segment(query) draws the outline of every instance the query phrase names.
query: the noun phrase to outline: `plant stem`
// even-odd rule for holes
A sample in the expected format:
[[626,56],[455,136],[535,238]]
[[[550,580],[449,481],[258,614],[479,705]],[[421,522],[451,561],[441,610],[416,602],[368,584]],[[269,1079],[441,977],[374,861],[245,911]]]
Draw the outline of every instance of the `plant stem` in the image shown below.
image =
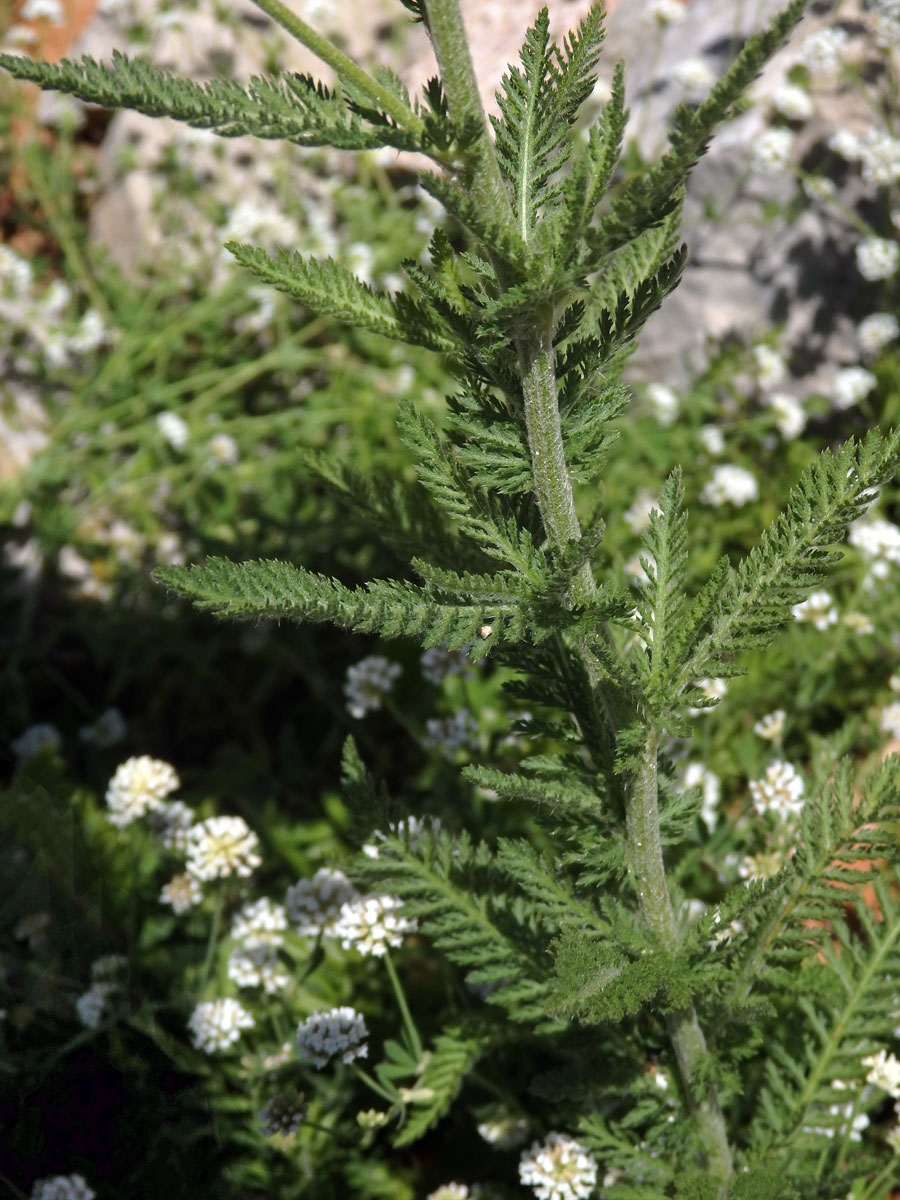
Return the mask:
[[398,976],[389,950],[385,949],[384,960],[398,1004],[405,1030],[410,1041],[410,1045],[417,1062],[421,1062],[423,1051],[421,1040],[411,1014],[405,994]]
[[479,90],[458,0],[424,0],[427,29],[432,42],[452,117],[458,124],[470,119],[476,121],[484,132],[475,145],[476,159],[471,187],[473,197],[494,222],[515,228],[512,206],[507,188],[501,173],[490,134],[488,120],[481,103]]
[[217,893],[214,912],[208,939],[206,953],[203,965],[199,986],[197,990],[197,1000],[201,997],[209,979],[214,961],[217,948],[224,903],[224,891],[220,884]]
[[[670,898],[663,859],[659,823],[657,759],[660,735],[652,728],[647,735],[642,766],[626,799],[626,827],[629,861],[643,917],[648,927],[664,946],[673,946],[679,941],[679,934]],[[692,1004],[684,1008],[667,1014],[666,1022],[688,1106],[695,1114],[705,1146],[708,1168],[725,1182],[732,1174],[732,1160],[723,1116],[714,1085],[708,1084],[699,1095],[695,1078],[708,1052],[705,1038]]]
[[424,124],[420,117],[326,38],[319,34],[278,0],[254,0],[254,3],[319,58],[333,68],[340,80],[354,90],[368,97],[376,107],[392,118],[400,127],[420,136],[424,133]]

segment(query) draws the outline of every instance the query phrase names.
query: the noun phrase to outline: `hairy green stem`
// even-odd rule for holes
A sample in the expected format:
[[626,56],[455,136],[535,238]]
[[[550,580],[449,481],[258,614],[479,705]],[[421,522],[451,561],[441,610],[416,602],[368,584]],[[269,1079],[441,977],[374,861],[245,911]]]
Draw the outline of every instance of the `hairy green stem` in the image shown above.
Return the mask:
[[319,34],[278,0],[254,0],[254,3],[319,58],[333,68],[341,81],[371,100],[375,106],[389,116],[401,127],[417,135],[423,135],[424,124],[421,118],[327,39]]
[[[644,921],[664,947],[676,945],[679,935],[666,878],[659,824],[657,761],[660,735],[654,730],[649,730],[645,746],[643,763],[626,800],[626,827],[629,862]],[[692,1004],[666,1015],[666,1024],[688,1106],[695,1115],[705,1148],[708,1168],[725,1182],[732,1174],[732,1159],[723,1116],[714,1085],[697,1085],[698,1073],[708,1053],[705,1038]]]
[[471,185],[472,195],[494,222],[514,227],[513,212],[508,190],[502,176],[490,134],[488,120],[481,103],[479,90],[458,0],[424,0],[427,27],[437,60],[451,115],[458,124],[471,118],[481,126],[482,134],[474,148],[477,155]]

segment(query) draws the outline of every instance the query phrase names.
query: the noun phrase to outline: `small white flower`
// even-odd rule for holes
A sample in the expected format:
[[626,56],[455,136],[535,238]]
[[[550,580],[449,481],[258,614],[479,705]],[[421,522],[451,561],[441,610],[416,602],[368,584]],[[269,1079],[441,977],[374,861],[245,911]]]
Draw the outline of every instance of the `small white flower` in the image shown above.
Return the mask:
[[708,424],[701,427],[699,432],[699,436],[701,443],[710,455],[717,456],[723,452],[725,444],[724,435],[721,429],[717,426],[713,424]]
[[829,149],[847,162],[856,162],[860,160],[862,149],[862,141],[856,133],[846,128],[838,128],[829,138],[827,144]]
[[667,26],[681,21],[686,15],[685,4],[680,0],[648,0],[647,13],[661,26]]
[[646,390],[646,397],[652,414],[661,426],[668,427],[677,419],[679,412],[679,400],[675,391],[669,386],[659,383],[651,383]]
[[866,1082],[878,1087],[887,1092],[895,1099],[900,1099],[900,1061],[892,1054],[882,1049],[873,1055],[863,1058],[862,1065],[869,1068],[866,1078]]
[[[705,678],[697,681],[695,687],[700,690],[705,699],[718,702],[727,694],[727,681],[720,678]],[[688,707],[688,712],[693,716],[698,716],[710,711],[711,707]]]
[[157,429],[165,441],[176,451],[182,452],[188,443],[190,432],[186,421],[176,413],[169,411],[158,413],[156,420]]
[[[441,820],[436,817],[410,815],[395,822],[389,822],[390,833],[406,842],[413,851],[417,851],[419,846],[422,833],[427,830],[435,839],[441,830]],[[381,831],[376,829],[373,834],[373,842],[363,845],[362,849],[368,858],[376,859],[380,857],[380,853],[377,843],[386,840],[384,835]]]
[[798,122],[807,120],[813,115],[814,107],[812,99],[807,91],[800,87],[789,83],[785,83],[777,88],[771,95],[771,103],[774,110],[779,114],[789,120]]
[[97,981],[84,993],[78,997],[75,1003],[76,1011],[82,1023],[86,1028],[94,1030],[99,1028],[105,1014],[110,994],[115,990],[115,984],[104,981]]
[[180,780],[174,768],[167,762],[144,755],[130,758],[119,766],[109,783],[105,799],[110,812],[109,822],[118,827],[124,827],[153,809],[159,808],[170,793],[180,786]]
[[641,489],[629,509],[624,514],[624,519],[633,533],[638,534],[650,527],[650,513],[659,509],[659,500],[652,492],[646,489]]
[[692,57],[681,60],[672,67],[672,79],[681,88],[689,92],[705,92],[710,90],[717,81],[717,74],[704,59],[697,57]]
[[858,635],[863,636],[874,633],[875,627],[871,619],[865,614],[856,610],[852,610],[844,613],[841,619],[842,624]]
[[900,565],[900,527],[884,519],[868,519],[864,518],[851,524],[848,535],[848,542],[857,549],[864,558],[877,563]]
[[438,749],[444,756],[452,759],[459,750],[476,749],[478,745],[478,724],[473,714],[466,709],[459,709],[451,716],[443,718],[427,718],[421,742],[424,749]]
[[300,1092],[281,1092],[274,1096],[260,1112],[258,1117],[260,1130],[264,1137],[271,1137],[277,1134],[289,1136],[297,1132],[306,1115],[305,1098]]
[[91,964],[91,977],[93,981],[107,981],[116,979],[128,967],[128,960],[126,956],[117,954],[108,954],[98,958]]
[[286,913],[302,936],[334,935],[334,929],[340,917],[342,906],[358,898],[358,893],[344,873],[336,869],[320,868],[311,879],[302,879],[287,889],[285,900]]
[[160,902],[170,906],[176,914],[180,915],[200,903],[203,897],[202,889],[196,879],[191,874],[183,873],[177,875],[161,889]]
[[786,718],[786,710],[779,709],[765,715],[754,724],[753,731],[758,736],[768,741],[776,741],[782,737]]
[[467,1185],[452,1182],[447,1184],[442,1185],[427,1196],[425,1200],[470,1200],[470,1191]]
[[867,358],[874,357],[886,346],[896,339],[900,330],[900,323],[894,314],[887,312],[878,312],[867,317],[857,326],[857,338],[860,349]]
[[477,1131],[483,1140],[501,1150],[512,1149],[522,1144],[528,1134],[528,1122],[526,1118],[512,1114],[506,1109],[500,1109],[490,1118],[478,1124]]
[[111,707],[104,710],[93,724],[82,727],[79,731],[79,736],[81,740],[102,748],[107,748],[116,744],[124,738],[127,727],[123,716],[118,708]]
[[795,136],[791,130],[784,128],[770,128],[760,135],[754,142],[752,150],[752,163],[756,170],[765,173],[777,173],[789,169]]
[[262,987],[267,995],[272,995],[288,986],[290,979],[286,972],[282,970],[275,945],[267,942],[256,941],[237,947],[229,957],[227,967],[228,977],[240,988]]
[[348,668],[344,688],[348,711],[355,718],[362,718],[366,713],[380,709],[384,697],[393,687],[402,670],[399,664],[379,655],[371,655]]
[[755,855],[744,857],[739,863],[737,869],[739,877],[747,882],[760,881],[770,878],[778,872],[784,864],[784,855],[779,849]]
[[302,1060],[311,1061],[318,1069],[326,1066],[330,1059],[339,1054],[343,1062],[351,1064],[355,1059],[368,1056],[367,1037],[368,1033],[363,1016],[350,1006],[343,1006],[326,1011],[313,1014],[299,1025],[296,1038],[299,1055]]
[[367,895],[343,904],[339,918],[334,927],[333,936],[340,938],[345,949],[353,948],[365,955],[383,956],[389,947],[401,946],[404,935],[416,930],[416,922],[399,914],[400,901],[388,895]]
[[13,300],[22,300],[26,298],[31,288],[33,276],[31,264],[25,259],[20,256],[8,245],[0,244],[0,296]]
[[88,1184],[82,1175],[76,1173],[71,1175],[49,1177],[35,1182],[32,1189],[30,1200],[94,1200],[96,1193]]
[[239,1040],[242,1031],[255,1027],[255,1019],[237,1000],[229,997],[197,1004],[188,1022],[188,1029],[191,1034],[194,1046],[208,1054],[226,1050]]
[[718,776],[713,772],[700,763],[692,763],[687,765],[681,775],[681,787],[685,791],[693,787],[700,786],[702,796],[702,805],[700,815],[701,819],[711,833],[715,829],[718,817],[718,808],[721,796],[721,784]]
[[839,370],[834,379],[832,387],[832,396],[834,407],[840,410],[845,410],[851,408],[867,396],[876,385],[877,381],[875,376],[864,368],[857,366],[851,366]]
[[758,498],[759,494],[758,482],[750,471],[733,464],[725,464],[714,467],[712,479],[705,484],[700,496],[701,502],[718,508],[727,503],[737,506],[741,506]]
[[597,1181],[597,1164],[592,1154],[567,1134],[551,1132],[542,1143],[535,1140],[528,1151],[524,1152],[519,1162],[519,1175],[521,1183],[532,1188],[538,1200],[584,1200],[592,1194]]
[[824,28],[809,36],[803,44],[801,53],[803,62],[812,76],[831,74],[837,70],[843,61],[848,41],[848,34],[842,28]]
[[95,309],[88,309],[81,318],[76,332],[68,337],[67,342],[69,349],[80,355],[87,355],[97,350],[111,339],[111,335],[100,314]]
[[33,21],[46,20],[54,25],[60,26],[65,25],[66,21],[64,9],[60,0],[26,0],[19,13],[19,18],[24,21]]
[[812,624],[817,630],[822,631],[838,623],[838,613],[831,594],[822,588],[814,592],[804,601],[792,606],[792,613],[796,621]]
[[209,818],[193,826],[188,832],[186,869],[189,873],[201,881],[208,881],[233,876],[248,878],[262,861],[257,853],[258,839],[240,816],[218,816]]
[[248,945],[263,943],[275,946],[283,944],[284,939],[283,935],[287,928],[287,916],[284,906],[275,903],[266,896],[255,901],[246,903],[234,918],[230,934],[235,940]]
[[879,129],[871,129],[860,144],[860,159],[862,167],[862,175],[865,182],[880,186],[892,185],[900,178],[900,140]]
[[900,738],[900,702],[894,702],[884,707],[879,714],[879,730],[893,738]]
[[751,781],[749,786],[756,810],[761,816],[768,812],[773,812],[782,819],[798,814],[802,811],[804,798],[804,786],[802,778],[791,764],[780,760],[776,760],[769,764],[762,779]]
[[20,763],[29,760],[48,748],[57,751],[61,745],[62,738],[55,726],[47,723],[40,723],[31,726],[9,744]]
[[444,646],[435,646],[427,649],[422,653],[420,661],[423,677],[432,684],[439,686],[445,677],[455,675],[463,675],[469,671],[470,665],[466,648],[451,651]]
[[785,393],[773,393],[768,400],[768,405],[775,415],[779,431],[786,440],[794,440],[803,430],[806,423],[806,414],[801,403],[792,395]]
[[900,248],[894,241],[877,237],[871,237],[864,240],[857,245],[855,253],[857,267],[863,277],[869,281],[876,281],[890,278],[895,274],[900,263]]
[[783,380],[787,371],[786,364],[782,355],[765,343],[756,345],[752,349],[752,353],[757,380],[762,388],[767,389],[774,387]]
[[802,189],[809,199],[818,202],[825,202],[833,198],[837,193],[837,187],[834,181],[824,176],[810,176],[802,179]]
[[155,835],[166,849],[179,853],[186,852],[188,833],[195,820],[194,811],[181,800],[163,802],[149,813],[149,824]]
[[221,465],[232,466],[239,461],[239,451],[237,443],[233,437],[224,433],[218,433],[209,439],[207,447],[209,454],[214,462]]

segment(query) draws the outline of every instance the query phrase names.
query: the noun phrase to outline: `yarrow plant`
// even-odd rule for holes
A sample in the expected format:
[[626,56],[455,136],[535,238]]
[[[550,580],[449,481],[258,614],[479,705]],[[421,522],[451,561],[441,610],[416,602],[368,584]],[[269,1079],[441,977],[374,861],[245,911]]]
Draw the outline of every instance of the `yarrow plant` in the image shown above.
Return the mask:
[[[445,356],[458,381],[439,419],[408,400],[397,405],[397,425],[418,473],[414,491],[344,471],[338,454],[307,454],[303,463],[409,561],[403,575],[353,586],[297,564],[216,559],[158,570],[166,586],[223,617],[307,621],[416,643],[427,682],[465,686],[457,655],[504,670],[510,699],[528,708],[532,753],[469,763],[458,780],[457,828],[412,814],[385,824],[345,873],[327,865],[289,888],[283,907],[263,897],[232,910],[228,961],[215,986],[269,997],[305,990],[295,1047],[267,1057],[260,1070],[333,1070],[335,1096],[369,1088],[386,1108],[359,1110],[352,1132],[402,1148],[422,1138],[458,1104],[489,1101],[475,1128],[498,1150],[536,1134],[518,1162],[518,1181],[540,1200],[629,1198],[884,1200],[896,1175],[899,1136],[884,1101],[896,1098],[900,908],[896,887],[897,762],[891,759],[859,780],[839,738],[824,741],[808,761],[793,753],[784,709],[748,721],[748,741],[773,743],[763,775],[745,781],[736,855],[722,854],[722,780],[703,759],[707,730],[750,657],[762,657],[779,635],[816,637],[838,628],[838,611],[824,585],[847,537],[875,574],[898,559],[892,523],[863,517],[900,466],[900,435],[873,431],[820,454],[798,475],[786,506],[746,553],[709,562],[692,545],[681,470],[642,481],[623,522],[642,548],[631,570],[611,562],[602,513],[591,506],[632,402],[621,372],[644,324],[677,285],[687,256],[678,231],[686,180],[711,137],[803,15],[803,0],[791,2],[765,32],[751,36],[706,98],[676,110],[665,155],[622,178],[619,167],[627,116],[621,66],[597,117],[583,131],[577,122],[596,85],[604,18],[598,6],[559,45],[550,41],[548,11],[538,14],[488,116],[482,108],[457,0],[403,0],[430,37],[440,71],[415,100],[391,71],[369,73],[277,0],[255,0],[261,9],[334,70],[335,87],[295,74],[197,85],[135,58],[43,64],[17,54],[0,58],[9,74],[100,104],[167,116],[224,137],[248,134],[307,147],[414,152],[420,188],[445,211],[422,260],[405,263],[403,287],[382,288],[336,259],[250,245],[238,221],[227,251],[251,276],[328,318]],[[262,866],[259,836],[237,815],[193,819],[167,798],[179,783],[173,767],[147,757],[122,764],[107,795],[110,822],[121,827],[146,817],[162,848],[185,859],[159,899],[187,921],[215,889],[217,908],[199,996],[208,995],[219,923],[234,886]],[[370,1076],[356,1063],[371,1052],[364,1000],[317,1011],[314,971],[340,946],[391,981],[401,1028]],[[196,1050],[226,1057],[260,1030],[252,1002],[199,998],[186,1024]],[[354,721],[380,708],[401,677],[400,663],[373,653],[348,670],[343,693]],[[765,482],[735,462],[715,464],[696,498],[724,520],[759,499]],[[369,831],[393,801],[373,782],[352,739],[342,755],[346,802]],[[757,390],[768,392],[784,438],[803,427],[805,411],[775,397],[788,369],[778,351],[760,343],[751,353]],[[419,738],[454,755],[479,749],[477,716],[463,709]],[[453,980],[440,1004],[418,1017],[401,981],[407,954],[420,955],[419,979]],[[839,70],[847,33],[827,29],[804,43],[804,69],[815,78]],[[854,251],[865,280],[888,280],[899,268],[896,242],[866,237]],[[302,1101],[272,1098],[258,1118],[264,1133],[293,1135],[307,1118]],[[474,800],[529,819],[477,841],[465,826]],[[875,376],[856,366],[835,380],[832,417],[867,399]],[[660,382],[643,397],[657,425],[675,435],[684,410],[676,391]],[[793,153],[794,133],[778,129],[758,145],[756,168],[782,171]],[[879,186],[893,182],[894,145],[879,140],[858,157]],[[192,428],[176,415],[159,422],[157,434],[177,454],[189,444]],[[315,944],[301,982],[287,967],[293,938]],[[647,6],[659,30],[686,15],[678,0]],[[896,335],[883,320],[858,335],[866,354]],[[781,93],[776,110],[799,122],[809,110],[798,95]],[[82,1003],[85,1024],[100,1024],[108,991]],[[209,454],[224,466],[238,451],[220,438]],[[711,456],[725,449],[709,426],[701,442]]]

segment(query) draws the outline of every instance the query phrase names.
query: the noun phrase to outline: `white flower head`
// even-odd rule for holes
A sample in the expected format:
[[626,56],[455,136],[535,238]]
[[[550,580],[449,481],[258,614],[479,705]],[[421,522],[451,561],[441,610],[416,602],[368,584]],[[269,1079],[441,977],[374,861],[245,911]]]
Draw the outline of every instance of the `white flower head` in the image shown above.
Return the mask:
[[275,1135],[290,1136],[298,1130],[306,1115],[305,1097],[299,1091],[276,1093],[260,1112],[258,1117],[260,1130],[264,1137],[271,1137]]
[[686,8],[683,0],[648,0],[647,13],[661,26],[667,26],[681,21],[686,16]]
[[838,612],[831,594],[823,588],[814,592],[804,601],[792,606],[792,614],[797,622],[813,624],[815,629],[822,631],[838,623]]
[[76,1173],[71,1175],[47,1177],[34,1183],[31,1194],[30,1200],[94,1200],[96,1193],[88,1184],[82,1175]]
[[400,915],[397,910],[402,906],[400,901],[388,895],[367,895],[343,904],[333,935],[341,939],[344,949],[353,948],[365,955],[383,956],[389,947],[399,947],[406,933],[415,932],[416,922]]
[[879,729],[892,738],[900,738],[900,702],[894,702],[881,709],[879,716]]
[[194,811],[181,800],[165,801],[150,811],[150,823],[154,833],[166,849],[180,853],[186,850],[188,832],[194,822],[195,816]]
[[519,1176],[522,1183],[532,1188],[538,1200],[584,1200],[592,1194],[597,1181],[597,1164],[592,1154],[567,1134],[551,1132],[542,1143],[535,1140],[528,1151],[524,1152],[519,1162]]
[[246,903],[234,918],[231,929],[232,938],[247,945],[262,943],[277,946],[283,944],[284,939],[283,935],[287,928],[287,916],[284,906],[274,903],[269,897],[263,897],[255,901]]
[[[704,678],[697,681],[695,686],[706,700],[717,702],[727,694],[727,680],[720,678]],[[697,707],[690,706],[687,711],[693,716],[697,716],[707,712],[716,705]]]
[[738,864],[737,869],[739,877],[747,882],[760,881],[770,878],[778,872],[784,864],[784,854],[780,849],[744,857]]
[[512,1149],[522,1144],[528,1135],[528,1120],[524,1117],[515,1115],[505,1108],[500,1108],[489,1118],[478,1124],[477,1131],[484,1141],[500,1150]]
[[99,1028],[106,1014],[109,998],[116,988],[114,983],[107,981],[97,981],[84,993],[78,997],[75,1003],[76,1012],[81,1022],[86,1028],[94,1030]]
[[863,518],[851,524],[848,535],[848,542],[857,549],[862,556],[868,560],[887,564],[900,565],[900,527],[884,519],[871,519]]
[[19,14],[20,19],[24,21],[34,21],[47,20],[51,25],[62,26],[66,23],[65,13],[61,0],[26,0]]
[[900,140],[892,136],[882,129],[875,128],[870,130],[863,139],[860,146],[860,160],[862,168],[862,176],[865,182],[879,186],[889,186],[900,180]]
[[711,833],[714,830],[718,819],[718,808],[721,796],[721,783],[717,775],[700,763],[689,763],[681,774],[680,783],[684,791],[694,787],[700,787],[702,796],[701,819]]
[[9,246],[5,244],[0,244],[0,296],[13,300],[23,300],[28,294],[32,286],[33,271],[30,263],[19,255]]
[[773,811],[782,820],[802,812],[804,799],[804,784],[802,778],[791,764],[780,760],[775,760],[768,766],[762,779],[749,782],[750,790],[756,810],[760,815]]
[[255,1027],[254,1017],[235,999],[229,997],[197,1004],[188,1022],[188,1027],[194,1046],[208,1054],[227,1050],[239,1040],[242,1031]]
[[756,478],[749,470],[732,464],[725,464],[714,467],[712,479],[705,484],[700,496],[701,502],[714,507],[720,507],[727,503],[739,507],[759,497],[759,487]]
[[445,757],[452,758],[459,750],[476,749],[478,745],[478,723],[473,714],[467,709],[458,709],[452,716],[427,719],[421,741],[423,748],[439,750]]
[[788,129],[779,127],[768,129],[755,140],[752,152],[752,164],[757,171],[768,174],[783,172],[789,168],[795,139],[794,133]]
[[356,719],[362,718],[366,713],[380,709],[384,697],[393,687],[402,670],[400,664],[391,661],[384,656],[374,655],[365,658],[348,668],[344,688],[348,711]]
[[753,732],[766,741],[776,741],[782,737],[786,718],[786,710],[778,709],[761,717],[753,726]]
[[61,735],[53,724],[39,723],[29,727],[17,738],[12,741],[10,745],[19,762],[24,762],[34,757],[46,749],[58,750],[62,742]]
[[176,413],[171,411],[165,411],[158,414],[156,420],[157,429],[164,440],[177,452],[182,452],[187,445],[190,434],[189,428],[186,421]]
[[705,92],[710,90],[716,82],[718,77],[716,73],[707,61],[699,57],[690,57],[677,62],[672,69],[672,79],[681,88],[688,92]]
[[871,281],[876,281],[890,278],[895,274],[900,263],[900,248],[895,241],[877,237],[863,239],[856,247],[855,255],[857,267],[864,279]]
[[724,434],[719,426],[712,424],[708,424],[701,427],[699,434],[700,441],[704,448],[710,455],[717,456],[724,451],[725,443]]
[[888,345],[895,340],[900,332],[900,323],[895,315],[889,312],[878,312],[870,315],[862,320],[857,327],[857,339],[861,352],[868,358],[875,357]]
[[840,410],[846,410],[857,404],[869,394],[877,383],[876,377],[863,367],[855,366],[840,369],[836,374],[832,386],[832,396],[834,407]]
[[297,1048],[301,1060],[310,1061],[318,1068],[324,1067],[335,1055],[339,1055],[344,1063],[349,1063],[368,1054],[367,1038],[368,1033],[363,1016],[351,1007],[344,1006],[313,1014],[299,1025],[297,1033]]
[[633,533],[638,534],[649,528],[650,524],[650,514],[655,510],[659,510],[659,500],[654,493],[646,489],[641,489],[630,507],[624,514],[624,519]]
[[860,636],[870,635],[875,632],[875,627],[870,617],[862,612],[855,610],[845,611],[841,619],[842,624],[856,634]]
[[118,743],[124,738],[127,727],[121,711],[115,707],[109,707],[102,712],[93,724],[82,727],[79,731],[79,736],[82,741],[103,748],[108,748]]
[[862,152],[862,142],[858,135],[850,129],[841,127],[835,130],[830,136],[827,143],[829,149],[847,162],[859,162]]
[[846,48],[849,38],[845,30],[835,27],[822,29],[806,38],[802,48],[802,61],[811,75],[816,76],[832,74],[838,69],[844,60]]
[[800,122],[808,120],[813,114],[814,108],[812,98],[806,90],[794,84],[786,83],[775,89],[770,98],[773,109],[787,120]]
[[180,915],[199,904],[204,896],[199,883],[191,874],[183,873],[175,876],[162,889],[160,895],[160,902],[169,905],[176,914]]
[[777,392],[772,394],[768,399],[768,405],[775,415],[776,423],[779,431],[786,440],[794,440],[803,430],[806,423],[806,414],[801,403],[790,394]]
[[878,1087],[887,1092],[895,1099],[900,1099],[900,1062],[895,1055],[882,1049],[876,1053],[863,1059],[862,1064],[869,1069],[866,1078],[866,1082]]
[[286,914],[302,936],[334,935],[335,927],[340,917],[342,906],[357,899],[358,893],[346,875],[338,869],[320,868],[312,878],[302,879],[288,888],[285,899]]
[[765,343],[755,345],[752,349],[752,353],[757,381],[762,388],[769,389],[778,385],[784,378],[787,372],[787,367],[784,359],[781,354]]
[[426,1200],[470,1200],[470,1191],[467,1185],[452,1182],[441,1186],[429,1194]]
[[236,440],[230,435],[223,433],[217,433],[210,438],[207,447],[211,459],[216,465],[234,466],[239,460],[239,450]]
[[262,987],[267,995],[275,994],[288,986],[290,979],[286,972],[281,968],[276,946],[271,943],[258,941],[242,945],[233,951],[229,957],[227,968],[228,977],[240,988],[251,988]]
[[130,758],[119,766],[110,781],[105,798],[110,812],[109,817],[110,823],[118,827],[124,827],[152,810],[161,806],[168,795],[180,786],[180,780],[173,766],[165,761],[144,755]]
[[256,851],[259,843],[256,835],[240,816],[215,816],[194,825],[188,832],[186,870],[201,881],[208,881],[218,878],[226,878],[234,875],[244,878],[249,877],[262,861]]
[[678,418],[680,404],[677,394],[670,386],[660,383],[652,383],[646,387],[646,396],[651,413],[661,426],[668,427]]
[[448,676],[466,674],[471,668],[466,647],[455,650],[450,650],[445,646],[441,645],[427,648],[422,654],[420,660],[423,677],[429,682],[437,686],[441,684],[444,678]]

